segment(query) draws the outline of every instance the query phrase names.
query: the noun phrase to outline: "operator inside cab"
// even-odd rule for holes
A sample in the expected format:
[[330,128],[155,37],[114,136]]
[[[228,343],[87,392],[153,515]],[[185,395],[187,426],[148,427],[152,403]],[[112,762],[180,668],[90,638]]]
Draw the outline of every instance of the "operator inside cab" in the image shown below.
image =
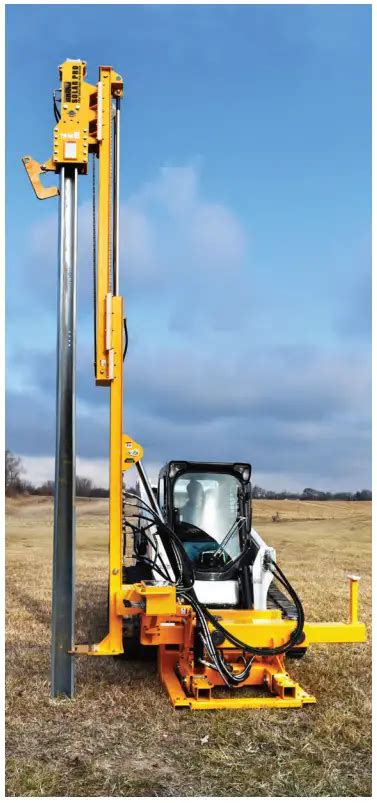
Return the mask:
[[181,509],[181,520],[198,526],[199,528],[201,526],[203,515],[203,510],[205,502],[205,495],[202,484],[198,480],[192,479],[187,483],[187,490],[188,500]]
[[240,552],[239,532],[237,527],[230,533],[236,522],[239,484],[236,478],[228,475],[188,473],[180,476],[174,484],[174,506],[178,514],[178,520],[176,524],[176,530],[182,542],[189,559],[195,564],[202,562],[204,553],[209,557],[216,554],[220,563],[225,563],[233,558],[237,557]]

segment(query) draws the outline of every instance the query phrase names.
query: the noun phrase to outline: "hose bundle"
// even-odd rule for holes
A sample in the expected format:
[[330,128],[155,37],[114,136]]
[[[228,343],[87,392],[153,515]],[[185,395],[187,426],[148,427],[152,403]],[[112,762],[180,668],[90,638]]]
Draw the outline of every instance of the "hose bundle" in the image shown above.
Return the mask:
[[[303,631],[305,619],[301,600],[281,569],[272,558],[268,557],[268,568],[289,594],[297,611],[297,623],[286,642],[276,647],[259,647],[245,643],[227,630],[204,604],[199,601],[194,589],[195,577],[193,567],[180,540],[174,532],[140,496],[129,492],[128,496],[135,498],[141,507],[147,525],[143,528],[135,528],[135,525],[130,525],[132,530],[138,529],[143,532],[147,540],[155,550],[155,556],[153,561],[141,556],[141,562],[152,567],[167,582],[175,584],[179,595],[195,610],[200,636],[209,660],[201,659],[203,663],[218,671],[227,686],[236,686],[248,679],[255,656],[275,656],[285,653],[303,640]],[[234,673],[224,659],[222,652],[214,644],[209,627],[210,622],[228,641],[244,653],[249,654],[248,658],[242,656],[245,665],[242,672]],[[167,567],[158,551],[157,539],[152,540],[146,532],[154,524],[170,560],[175,574],[174,581],[170,577]]]

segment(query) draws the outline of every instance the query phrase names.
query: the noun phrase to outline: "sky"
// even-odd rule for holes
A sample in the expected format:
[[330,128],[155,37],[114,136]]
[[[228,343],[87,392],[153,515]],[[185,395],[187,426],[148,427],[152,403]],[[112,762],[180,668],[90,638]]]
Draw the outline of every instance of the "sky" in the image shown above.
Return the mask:
[[[125,78],[121,143],[121,291],[124,296],[129,330],[129,348],[125,366],[124,430],[144,446],[145,465],[153,481],[166,459],[251,461],[254,483],[272,489],[300,490],[307,486],[332,490],[354,490],[371,486],[371,342],[371,10],[369,6],[335,5],[163,6],[75,5],[73,22],[63,5],[7,6],[6,218],[7,368],[6,446],[22,458],[26,476],[37,483],[54,477],[55,376],[58,200],[36,201],[20,160],[27,153],[42,162],[52,154],[52,90],[58,86],[58,65],[68,57],[87,60],[89,82],[96,83],[99,64],[112,64]],[[95,387],[93,377],[93,316],[91,260],[91,176],[79,179],[77,394],[77,436],[78,472],[106,485],[108,437],[108,389]]]

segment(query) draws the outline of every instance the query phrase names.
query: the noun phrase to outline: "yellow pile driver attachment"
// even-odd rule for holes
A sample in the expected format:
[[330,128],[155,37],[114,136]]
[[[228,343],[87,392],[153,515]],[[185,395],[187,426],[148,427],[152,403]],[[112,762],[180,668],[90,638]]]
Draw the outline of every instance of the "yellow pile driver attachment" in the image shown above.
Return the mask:
[[[250,465],[234,464],[230,473],[237,485],[234,495],[235,522],[221,537],[189,519],[182,522],[174,501],[173,484],[188,465],[184,462],[171,465],[161,479],[167,497],[156,499],[142,465],[143,448],[123,431],[123,362],[127,336],[122,297],[119,293],[119,170],[120,100],[123,95],[123,78],[109,66],[100,66],[97,84],[86,83],[86,62],[68,59],[59,69],[61,88],[54,95],[55,126],[52,157],[41,165],[28,156],[22,160],[38,199],[56,197],[60,190],[42,185],[40,176],[49,171],[60,172],[62,236],[60,269],[63,289],[73,295],[71,266],[75,261],[75,241],[66,216],[72,186],[72,205],[77,204],[76,177],[87,173],[90,152],[98,163],[98,201],[95,324],[95,378],[97,386],[110,388],[109,497],[109,614],[107,635],[97,644],[75,645],[73,629],[74,478],[74,437],[67,461],[62,442],[62,409],[74,421],[73,393],[68,396],[63,381],[58,399],[58,442],[54,539],[53,648],[52,694],[73,694],[72,663],[76,656],[116,656],[127,651],[126,625],[138,622],[137,632],[141,646],[158,647],[158,666],[161,679],[173,706],[197,709],[279,707],[294,708],[315,702],[315,697],[301,688],[286,671],[285,657],[291,650],[303,653],[310,644],[365,642],[365,626],[358,621],[358,577],[350,576],[350,611],[348,623],[306,623],[301,602],[275,562],[275,552],[267,547],[250,525]],[[150,571],[133,583],[129,581],[130,570],[125,564],[125,537],[123,497],[123,474],[136,465],[143,487],[144,496],[136,500],[142,522],[133,527],[135,556],[139,566]],[[273,576],[291,593],[295,614],[286,616],[273,595],[267,605],[267,587]],[[75,341],[74,316],[71,330],[59,353],[59,370],[68,363],[70,388],[74,385],[74,362],[65,358]],[[236,696],[235,690],[253,686],[264,695]],[[209,589],[220,594],[220,604],[202,597]],[[236,533],[240,553],[229,553],[229,545]],[[221,605],[221,593],[227,588],[235,598]],[[146,543],[153,546],[152,558],[143,550]],[[222,479],[225,472],[224,464],[215,464]],[[196,488],[194,477],[184,487]],[[71,258],[67,260],[67,243],[71,243]]]

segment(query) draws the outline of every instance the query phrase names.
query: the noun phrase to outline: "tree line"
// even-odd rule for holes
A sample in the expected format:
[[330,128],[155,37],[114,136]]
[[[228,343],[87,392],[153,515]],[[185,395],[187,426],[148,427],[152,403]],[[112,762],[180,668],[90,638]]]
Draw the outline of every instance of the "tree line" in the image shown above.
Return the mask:
[[[5,492],[7,496],[13,496],[19,494],[26,494],[44,496],[54,496],[55,488],[55,481],[49,480],[37,486],[30,481],[23,479],[24,470],[21,459],[9,450],[5,450]],[[95,485],[89,478],[76,476],[76,495],[79,497],[92,497],[107,498],[109,495],[109,490]]]
[[300,493],[294,493],[286,491],[276,492],[267,490],[255,485],[253,489],[252,495],[254,499],[262,499],[283,500],[288,499],[292,500],[311,501],[372,501],[372,491],[368,489],[364,489],[354,492],[345,491],[333,492],[319,490],[311,488],[306,488]]
[[[284,490],[280,492],[266,490],[258,485],[254,485],[252,494],[254,499],[278,500],[327,501],[335,500],[342,501],[372,501],[372,490],[364,489],[354,492],[332,492],[306,488],[300,493],[293,493]],[[24,472],[21,459],[10,451],[5,450],[5,487],[6,495],[27,494],[49,496],[54,496],[55,483],[51,480],[36,486],[32,483],[21,478]],[[76,476],[76,495],[80,497],[99,497],[108,498],[109,490],[105,488],[96,486],[89,478]],[[140,493],[140,488],[127,488],[131,492]]]

